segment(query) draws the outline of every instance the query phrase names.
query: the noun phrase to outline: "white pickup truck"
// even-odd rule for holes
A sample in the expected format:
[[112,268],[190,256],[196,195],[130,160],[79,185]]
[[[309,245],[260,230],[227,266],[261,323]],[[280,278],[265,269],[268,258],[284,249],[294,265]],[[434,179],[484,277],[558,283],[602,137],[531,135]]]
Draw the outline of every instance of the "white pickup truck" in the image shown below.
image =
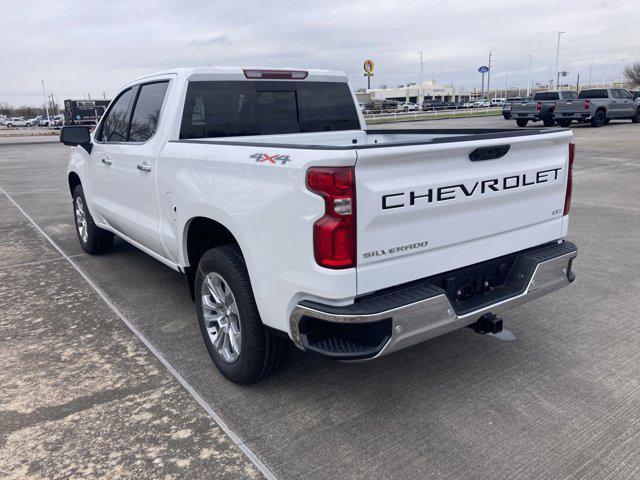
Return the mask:
[[578,253],[575,245],[563,239],[567,234],[573,154],[572,133],[568,129],[537,130],[489,129],[368,130],[343,72],[323,71],[226,68],[183,68],[145,77],[123,87],[92,134],[86,126],[63,127],[60,141],[71,146],[68,177],[79,241],[86,252],[96,254],[109,251],[115,234],[170,267],[186,274],[203,337],[215,365],[227,378],[240,384],[256,381],[279,366],[291,341],[300,349],[342,360],[374,359],[467,325],[482,333],[500,331],[501,321],[496,314],[573,282],[572,261]]

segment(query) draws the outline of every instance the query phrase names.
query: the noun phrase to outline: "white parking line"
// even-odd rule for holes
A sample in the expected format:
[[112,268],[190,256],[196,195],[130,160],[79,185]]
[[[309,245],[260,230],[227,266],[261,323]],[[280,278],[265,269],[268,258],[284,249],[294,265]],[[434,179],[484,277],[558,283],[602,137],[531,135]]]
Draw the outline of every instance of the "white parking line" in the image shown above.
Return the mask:
[[1,186],[0,191],[25,217],[48,242],[60,253],[85,280],[129,329],[137,336],[148,349],[178,381],[224,432],[241,450],[267,479],[276,480],[275,476],[258,457],[215,411],[195,390],[169,362],[122,313],[107,296],[81,269],[76,262],[61,249],[37,224],[24,210]]

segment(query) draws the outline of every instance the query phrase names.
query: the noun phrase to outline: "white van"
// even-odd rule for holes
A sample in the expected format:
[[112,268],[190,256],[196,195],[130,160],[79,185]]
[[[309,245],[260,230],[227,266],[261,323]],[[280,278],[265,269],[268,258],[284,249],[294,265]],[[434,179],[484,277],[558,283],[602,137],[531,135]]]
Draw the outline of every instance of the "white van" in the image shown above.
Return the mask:
[[495,98],[491,100],[490,104],[492,107],[497,106],[503,106],[506,102],[506,98]]

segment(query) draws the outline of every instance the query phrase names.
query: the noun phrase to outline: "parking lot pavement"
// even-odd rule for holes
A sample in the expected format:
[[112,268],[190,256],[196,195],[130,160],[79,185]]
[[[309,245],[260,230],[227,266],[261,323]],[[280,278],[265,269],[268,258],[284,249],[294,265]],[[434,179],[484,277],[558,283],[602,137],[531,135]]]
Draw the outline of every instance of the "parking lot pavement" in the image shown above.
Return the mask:
[[[279,478],[576,478],[636,478],[640,477],[640,307],[637,294],[640,284],[640,127],[625,120],[599,129],[576,127],[577,146],[570,237],[581,248],[574,266],[578,278],[571,286],[504,314],[505,326],[515,334],[517,341],[504,342],[463,329],[373,362],[353,364],[337,363],[293,351],[283,371],[252,387],[240,387],[223,380],[211,364],[198,333],[193,307],[182,276],[120,241],[111,253],[98,257],[83,256],[74,233],[70,198],[65,179],[66,148],[59,145],[0,146],[0,186],[70,255],[128,319]],[[70,283],[56,259],[33,266],[13,266],[1,270],[12,279],[0,282],[3,296],[9,295],[10,321],[18,340],[2,337],[2,380],[24,385],[39,380],[38,368],[45,368],[48,380],[40,396],[8,390],[10,398],[34,398],[50,408],[37,416],[44,431],[58,432],[55,415],[66,415],[64,395],[77,388],[105,389],[102,372],[114,374],[118,389],[164,377],[173,394],[183,402],[178,409],[167,410],[162,395],[143,397],[142,403],[151,409],[160,409],[171,424],[192,421],[201,425],[198,435],[170,445],[192,451],[203,442],[224,442],[210,422],[201,424],[202,413],[152,358],[147,362],[143,347],[123,329],[90,290],[86,303],[63,309],[54,305],[81,285]],[[130,425],[118,436],[124,444],[104,439],[91,446],[92,429],[113,430],[117,418],[90,409],[81,426],[83,442],[66,435],[48,444],[47,435],[34,436],[21,424],[5,439],[29,442],[42,459],[49,450],[61,458],[61,449],[84,451],[88,458],[120,452],[119,460],[132,466],[136,452],[121,447],[137,445],[137,428]],[[87,377],[63,374],[47,365],[68,350],[48,339],[41,355],[28,353],[39,340],[64,334],[71,345],[84,348],[101,342],[114,347],[68,357],[65,367],[82,371]],[[28,264],[38,261],[41,247],[34,238],[20,235],[21,223],[8,219],[5,207],[0,211],[8,252],[19,252]],[[474,118],[394,125],[390,128],[511,127],[515,123],[496,118]],[[35,298],[48,297],[48,288],[57,290],[45,304],[51,316],[28,312],[14,290],[33,289]],[[123,396],[113,396],[104,408],[136,409]],[[19,323],[33,325],[32,317],[49,319],[31,336]],[[132,361],[117,342],[126,342],[141,360]],[[220,460],[214,455],[197,466],[214,469]],[[0,466],[14,461],[11,454],[1,453]],[[157,448],[166,447],[166,435],[153,439]],[[46,467],[42,462],[32,464],[33,473]],[[26,400],[15,400],[18,414]],[[19,340],[21,347],[4,348]],[[67,426],[75,425],[70,413]]]
[[242,452],[130,330],[121,321],[84,279],[5,196],[0,193],[0,386],[0,478],[161,478],[259,478],[260,474]]

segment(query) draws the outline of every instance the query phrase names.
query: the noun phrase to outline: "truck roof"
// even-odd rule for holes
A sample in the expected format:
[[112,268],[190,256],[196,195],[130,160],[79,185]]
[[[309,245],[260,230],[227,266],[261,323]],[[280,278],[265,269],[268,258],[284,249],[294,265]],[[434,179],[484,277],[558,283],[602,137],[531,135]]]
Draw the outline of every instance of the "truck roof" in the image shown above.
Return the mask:
[[[303,79],[306,81],[319,81],[348,82],[348,77],[343,71],[317,69],[272,67],[249,67],[227,66],[208,66],[206,67],[183,67],[165,70],[141,77],[129,83],[136,83],[140,81],[161,75],[174,74],[187,80],[255,80],[257,79],[245,77],[245,71],[291,72],[307,72],[308,75]],[[283,80],[290,80],[285,78]]]

